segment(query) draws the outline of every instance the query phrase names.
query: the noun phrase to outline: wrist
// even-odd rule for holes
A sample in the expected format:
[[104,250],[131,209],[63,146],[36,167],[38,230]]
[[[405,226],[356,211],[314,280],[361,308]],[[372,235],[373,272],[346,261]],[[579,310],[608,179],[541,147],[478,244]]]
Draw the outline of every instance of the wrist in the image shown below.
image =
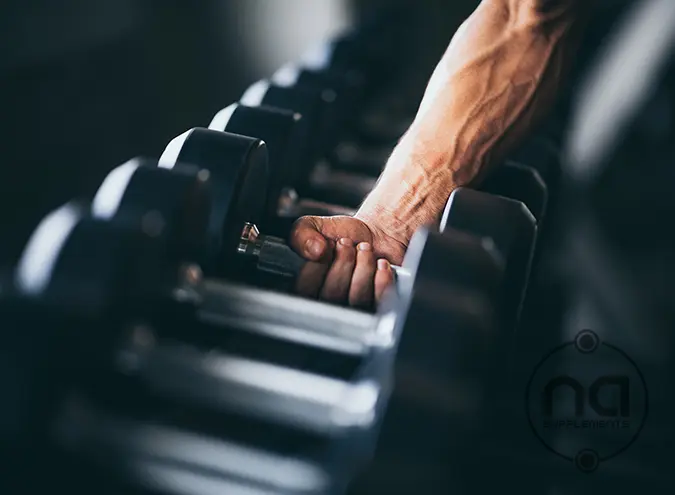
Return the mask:
[[[452,160],[447,151],[426,146],[420,146],[420,140],[414,140],[404,137],[390,159],[376,186],[359,209],[356,216],[375,230],[380,232],[405,247],[417,229],[424,226],[437,224],[450,194],[461,182],[448,165]],[[465,170],[459,167],[454,170]]]

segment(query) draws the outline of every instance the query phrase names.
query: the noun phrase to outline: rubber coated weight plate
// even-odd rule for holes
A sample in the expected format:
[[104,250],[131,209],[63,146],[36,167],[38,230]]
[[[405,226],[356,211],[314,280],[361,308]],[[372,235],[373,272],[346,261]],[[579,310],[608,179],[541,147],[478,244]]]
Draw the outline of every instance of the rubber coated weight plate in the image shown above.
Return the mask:
[[[217,113],[210,124],[209,129],[242,135],[260,139],[266,144],[268,150],[269,164],[269,186],[267,196],[266,218],[273,218],[277,214],[279,198],[284,187],[293,187],[299,181],[301,154],[303,150],[303,144],[301,140],[302,118],[300,114],[285,110],[268,107],[251,107],[237,104],[233,104]],[[266,222],[261,222],[264,228]]]
[[[417,377],[424,375],[431,381],[441,384],[476,379],[477,375],[470,376],[466,371],[471,369],[472,373],[481,373],[490,366],[480,356],[496,339],[491,321],[493,310],[498,306],[502,284],[505,276],[503,261],[491,238],[480,238],[449,228],[441,234],[422,227],[412,238],[405,256],[403,267],[411,275],[398,280],[398,292],[403,303],[398,311],[395,332],[399,340],[396,361],[397,374],[405,375],[405,369],[410,369]],[[449,323],[459,320],[480,322],[481,332],[474,329],[466,336],[462,327],[454,328]],[[454,351],[462,355],[454,357]]]
[[329,70],[314,70],[289,64],[281,68],[272,76],[271,80],[274,84],[284,87],[295,87],[306,88],[317,91],[329,90],[334,92],[336,96],[336,117],[341,125],[353,116],[357,110],[356,106],[362,97],[363,91],[363,77],[354,71],[344,74]]
[[497,294],[504,273],[503,264],[491,241],[450,230],[441,234],[424,228],[417,231],[410,242],[403,265],[411,274],[411,285],[401,285],[400,297],[403,302],[394,310],[397,315],[394,334],[398,340],[394,365],[395,386],[382,427],[375,464],[387,468],[387,456],[414,451],[416,456],[433,463],[451,452],[461,452],[490,420],[489,402],[503,370],[496,367],[494,357],[499,350],[499,327],[493,319]]
[[96,218],[109,219],[133,229],[140,229],[150,233],[155,232],[162,232],[172,246],[174,257],[179,258],[187,254],[203,253],[209,219],[212,215],[212,190],[209,171],[192,166],[184,165],[174,171],[157,167],[157,162],[137,159],[133,159],[110,172],[103,181],[96,194],[91,206],[91,214]]
[[548,192],[545,184],[538,171],[531,167],[508,161],[491,172],[482,185],[478,189],[484,192],[501,196],[522,202],[530,211],[538,223],[542,221],[546,210],[548,198]]
[[553,140],[543,137],[535,136],[517,151],[511,158],[512,162],[519,163],[533,168],[538,171],[548,190],[549,195],[553,195],[557,192],[559,185],[561,169],[559,148]]
[[293,111],[302,115],[304,122],[305,141],[306,149],[305,153],[307,160],[304,164],[303,175],[307,173],[321,153],[329,148],[329,144],[335,137],[333,127],[331,106],[335,99],[335,93],[329,90],[321,91],[306,88],[294,87],[283,87],[262,79],[254,84],[245,91],[240,100],[241,105],[256,107],[264,106]]
[[246,222],[258,224],[263,217],[268,190],[268,158],[266,146],[261,140],[243,136],[200,128],[194,128],[179,136],[170,142],[159,161],[159,166],[171,169],[178,163],[191,163],[209,171],[212,196],[211,214],[208,227],[208,256],[212,264],[208,263],[203,267],[205,271],[213,271],[219,275],[232,275],[239,267],[230,262],[236,254],[243,227]]
[[[55,308],[63,314],[76,314],[80,317],[97,318],[111,316],[112,308],[118,314],[147,299],[162,278],[166,276],[162,262],[167,254],[163,250],[163,233],[155,228],[134,230],[123,225],[89,217],[85,210],[71,203],[65,205],[46,216],[35,230],[25,248],[15,273],[17,290],[23,295],[39,301],[45,307]],[[98,340],[104,337],[100,334],[96,334]]]
[[441,230],[452,228],[477,236],[491,238],[504,260],[506,273],[503,300],[503,323],[507,330],[514,330],[521,308],[529,273],[537,231],[535,218],[522,202],[460,187],[452,193],[446,206],[441,222]]

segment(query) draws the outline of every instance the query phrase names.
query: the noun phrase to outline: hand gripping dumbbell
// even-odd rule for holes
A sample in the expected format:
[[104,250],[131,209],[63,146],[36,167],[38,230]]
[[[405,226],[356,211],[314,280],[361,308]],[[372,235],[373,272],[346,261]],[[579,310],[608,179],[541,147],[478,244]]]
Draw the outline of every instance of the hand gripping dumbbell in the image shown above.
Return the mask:
[[78,480],[77,469],[94,468],[107,483],[113,473],[123,486],[144,488],[153,493],[192,493],[183,482],[212,484],[225,491],[247,488],[252,493],[332,493],[350,476],[348,465],[362,462],[364,443],[377,420],[386,394],[373,379],[370,361],[358,362],[354,355],[359,340],[341,342],[352,347],[343,360],[351,358],[354,371],[347,381],[314,353],[322,372],[301,369],[312,357],[311,346],[298,344],[292,367],[281,364],[290,357],[279,339],[261,333],[238,331],[220,320],[232,315],[215,300],[232,307],[228,287],[198,279],[195,266],[176,266],[164,231],[155,228],[117,229],[114,223],[90,218],[68,205],[43,220],[27,247],[16,272],[17,288],[30,305],[25,315],[53,313],[33,335],[37,344],[43,336],[54,346],[53,368],[41,385],[64,391],[53,396],[45,429],[55,428],[55,437],[42,438],[56,454],[66,455],[76,461],[65,478]]
[[[507,278],[509,286],[505,293],[504,305],[505,309],[505,326],[511,328],[515,327],[522,302],[525,284],[529,273],[529,265],[534,247],[536,228],[536,220],[528,209],[522,202],[462,189],[452,194],[449,206],[459,197],[455,207],[447,209],[444,216],[444,225],[455,227],[483,237],[492,237],[507,263]],[[233,168],[242,170],[241,174],[245,175],[248,168],[247,158],[243,153],[238,157],[231,155],[219,155],[210,143],[221,142],[224,150],[226,142],[235,142],[236,138],[223,134],[210,134],[205,131],[193,130],[191,134],[190,146],[176,147],[171,159],[165,162],[166,167],[181,161],[194,162],[217,174],[219,169],[226,166],[231,157],[236,160],[236,164],[230,164]],[[259,178],[258,183],[264,191],[266,182]],[[218,189],[227,190],[231,187],[224,185]],[[532,177],[527,170],[525,177]],[[287,260],[293,260],[292,254]],[[189,136],[184,142],[188,143]]]
[[[303,151],[301,116],[289,111],[264,107],[249,107],[238,104],[233,104],[216,113],[208,129],[257,138],[266,143],[269,153],[269,175],[268,202],[262,224],[270,230],[283,232],[288,229],[275,227],[280,223],[287,224],[304,215],[327,215],[354,214],[351,209],[306,198],[300,198],[295,188],[301,182],[300,173],[301,156]],[[171,167],[168,154],[189,163],[196,163],[200,158],[194,153],[197,148],[186,145],[190,140],[200,139],[197,135],[203,131],[196,129],[178,137],[169,145],[160,161]],[[180,148],[174,143],[182,143]]]
[[[490,316],[503,271],[497,256],[482,240],[456,233],[451,235],[431,235],[436,242],[445,245],[445,249],[428,247],[412,249],[423,261],[427,276],[418,273],[398,279],[399,290],[392,292],[392,303],[381,305],[376,316],[367,316],[360,312],[291,296],[216,282],[218,291],[208,284],[203,285],[211,295],[199,297],[216,311],[220,308],[221,317],[208,316],[207,321],[220,322],[245,333],[263,333],[281,340],[300,342],[307,348],[319,347],[322,353],[314,362],[325,361],[335,363],[338,358],[346,361],[345,349],[354,348],[353,339],[377,340],[382,333],[382,327],[395,324],[395,335],[402,336],[391,344],[396,346],[396,370],[402,375],[421,376],[438,384],[469,381],[472,387],[485,381],[487,372],[492,370],[481,353],[484,345],[497,340]],[[383,381],[391,364],[391,356],[385,352],[374,352],[371,343],[357,345],[379,371],[378,380]],[[427,341],[448,342],[458,342],[455,348],[437,347],[438,353],[418,354]],[[432,397],[423,398],[424,414],[449,419],[453,412],[434,410]],[[454,424],[475,419],[473,408],[471,414],[459,414]],[[403,264],[407,273],[414,269],[414,254]],[[406,395],[406,386],[396,394],[416,402],[420,397]],[[466,358],[480,356],[470,360],[449,358],[450,351],[462,354]],[[422,313],[437,316],[418,327]],[[458,344],[465,338],[478,340],[470,345]],[[174,175],[178,170],[152,169]],[[398,301],[397,297],[412,298],[408,303]],[[426,246],[426,242],[416,241],[410,245]],[[331,360],[325,356],[329,351],[336,355]],[[252,346],[263,353],[264,345]],[[448,299],[433,298],[434,292],[437,296],[446,295]],[[337,345],[334,340],[342,338],[344,343]],[[279,353],[273,350],[270,360]],[[305,359],[300,366],[309,367]],[[156,180],[154,187],[158,188],[160,181]],[[349,365],[338,367],[349,370]],[[397,291],[407,295],[397,296]],[[466,430],[466,425],[457,428]],[[365,322],[359,325],[352,322]]]

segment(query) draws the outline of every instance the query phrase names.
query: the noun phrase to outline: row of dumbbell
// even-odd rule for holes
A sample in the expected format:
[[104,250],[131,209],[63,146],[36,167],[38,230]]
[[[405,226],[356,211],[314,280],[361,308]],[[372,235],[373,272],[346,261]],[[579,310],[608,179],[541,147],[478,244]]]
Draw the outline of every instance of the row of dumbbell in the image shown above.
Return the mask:
[[[231,407],[246,419],[262,415],[267,423],[283,424],[293,431],[324,427],[338,417],[347,424],[330,443],[331,449],[321,451],[321,465],[338,481],[348,479],[345,460],[359,465],[368,458],[389,388],[405,381],[391,379],[392,362],[400,373],[407,368],[442,386],[459,381],[476,392],[499,361],[494,353],[486,357],[483,346],[461,340],[481,339],[491,331],[503,350],[510,334],[496,332],[517,318],[513,291],[521,295],[534,240],[535,220],[519,202],[464,188],[453,193],[444,218],[444,234],[419,233],[412,243],[399,282],[403,289],[374,316],[251,287],[258,271],[290,276],[301,262],[279,239],[249,236],[254,229],[244,207],[253,207],[232,191],[242,177],[262,177],[256,167],[265,161],[262,143],[254,139],[222,134],[221,139],[235,149],[242,144],[238,162],[220,159],[209,168],[180,166],[168,169],[133,161],[113,171],[94,198],[93,215],[81,215],[68,206],[47,219],[32,238],[16,275],[20,291],[39,307],[42,316],[49,308],[123,340],[130,339],[132,345],[162,342],[157,354],[145,355],[146,387],[180,397],[186,410],[194,400],[200,408],[206,389],[219,396],[212,406],[222,416]],[[173,339],[198,347],[217,348],[228,354],[218,359],[246,367],[265,364],[267,372],[251,383],[240,376],[215,378],[188,371],[205,367],[201,362],[215,357],[171,346]],[[269,377],[290,371],[307,380],[300,390],[274,389]],[[358,413],[372,416],[371,423],[345,419],[361,394],[370,395],[372,409]],[[310,393],[328,385],[327,378],[343,387],[328,402]],[[139,357],[125,350],[126,359],[102,361],[104,375]],[[83,348],[92,356],[119,351],[106,341]],[[328,463],[326,455],[342,443],[353,447],[339,462]],[[444,342],[435,355],[418,351],[425,341]],[[212,277],[233,280],[240,284],[202,280],[197,263]],[[126,407],[132,407],[133,397],[128,390],[117,399]],[[463,416],[459,432],[476,419],[475,412]],[[114,327],[105,332],[99,328],[115,314]],[[287,444],[265,445],[289,455]],[[428,412],[445,423],[443,410]],[[82,343],[64,338],[71,346],[82,347]],[[133,321],[151,321],[150,325],[135,326]],[[494,312],[502,326],[488,320]],[[251,399],[242,405],[241,390]],[[123,233],[137,229],[140,237]],[[48,320],[52,329],[60,317]],[[31,329],[27,315],[20,320]]]
[[[46,220],[36,232],[17,271],[20,298],[29,309],[17,321],[31,330],[41,328],[30,320],[37,317],[53,328],[61,322],[76,333],[59,341],[81,375],[69,383],[76,395],[60,397],[58,423],[79,433],[63,442],[78,454],[111,456],[105,464],[132,471],[123,477],[170,492],[179,490],[182,481],[212,468],[224,487],[244,486],[256,492],[319,493],[338,491],[351,474],[368,459],[390,389],[405,381],[406,368],[434,383],[458,385],[495,392],[497,343],[509,341],[524,288],[538,222],[545,211],[546,188],[537,169],[520,165],[505,166],[490,180],[492,191],[512,199],[464,189],[454,192],[443,219],[443,234],[422,231],[414,238],[399,278],[399,288],[374,316],[255,287],[259,274],[291,278],[302,262],[278,239],[263,236],[253,225],[271,225],[282,216],[268,205],[280,200],[270,191],[294,188],[292,183],[266,181],[266,164],[273,177],[303,160],[282,159],[281,132],[264,136],[270,151],[269,165],[260,140],[211,131],[192,130],[168,146],[159,166],[133,161],[113,171],[96,194],[92,208],[64,207]],[[273,117],[298,124],[298,113],[239,105],[219,114],[224,130],[261,137]],[[439,346],[436,356],[418,352],[421,342],[440,339],[450,347]],[[296,471],[282,476],[273,465],[301,457]],[[217,449],[222,464],[193,457],[206,447]],[[460,433],[476,419],[475,410],[452,421]],[[95,338],[85,343],[77,332],[93,327],[112,340]],[[251,133],[226,127],[243,115],[252,127]],[[447,423],[447,412],[431,409],[427,415]],[[90,383],[92,375],[107,382],[110,388]],[[184,410],[177,416],[159,413],[177,408]],[[391,380],[394,361],[398,376]],[[227,453],[239,453],[228,463]],[[199,433],[211,439],[202,444]],[[148,414],[156,425],[148,426]]]
[[[409,286],[391,297],[375,316],[295,297],[203,277],[189,257],[176,258],[174,225],[153,209],[138,212],[139,233],[133,235],[129,223],[96,218],[69,205],[52,214],[36,231],[17,270],[17,281],[23,302],[9,301],[15,318],[4,316],[26,340],[44,338],[45,328],[55,332],[58,354],[47,360],[54,365],[39,390],[67,385],[67,392],[41,411],[58,426],[56,443],[77,458],[79,470],[93,461],[121,469],[129,462],[134,472],[124,472],[124,480],[172,492],[176,487],[155,485],[177,477],[173,463],[180,461],[196,472],[218,468],[224,484],[243,483],[246,487],[296,493],[332,493],[369,459],[391,386],[405,385],[397,401],[418,410],[417,397],[406,397],[405,376],[422,376],[426,383],[492,394],[499,375],[495,362],[507,337],[489,317],[503,308],[495,307],[504,275],[501,259],[489,241],[446,229],[443,235],[421,231],[414,239],[404,266],[411,275],[401,277]],[[289,464],[289,458],[304,463],[318,485],[299,487],[300,475],[289,472],[290,480],[275,479],[270,467],[250,472],[260,462]],[[423,416],[438,423],[454,421],[458,436],[477,421],[480,403],[458,415],[431,407]],[[199,434],[211,437],[207,444],[222,463],[216,467],[192,459],[200,448]],[[435,356],[417,351],[429,340],[439,345]],[[391,382],[394,360],[399,377]],[[446,217],[456,214],[451,201]],[[240,457],[225,459],[234,450]],[[86,472],[100,472],[93,465]]]

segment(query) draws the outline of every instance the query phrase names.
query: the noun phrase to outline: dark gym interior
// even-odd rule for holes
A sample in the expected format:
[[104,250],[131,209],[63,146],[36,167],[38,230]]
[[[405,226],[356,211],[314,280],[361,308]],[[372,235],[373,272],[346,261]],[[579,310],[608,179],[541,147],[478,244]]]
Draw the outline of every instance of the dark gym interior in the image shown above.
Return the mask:
[[[324,491],[289,481],[293,475],[309,484],[313,476],[290,462],[278,472],[241,456],[251,470],[269,469],[277,485],[229,479],[218,485],[206,472],[219,464],[212,459],[236,455],[183,444],[207,456],[204,471],[184,469],[169,482],[141,488],[127,483],[129,466],[114,474],[75,473],[49,465],[56,451],[30,444],[38,453],[25,454],[12,476],[0,469],[0,494],[40,493],[34,481],[50,475],[52,489],[69,493],[207,495],[373,494],[485,494],[513,488],[532,495],[644,493],[665,493],[673,489],[673,378],[675,367],[675,238],[672,221],[675,214],[675,100],[674,42],[657,54],[647,40],[638,59],[625,56],[621,71],[605,75],[607,88],[622,86],[623,98],[607,89],[605,95],[622,102],[641,92],[629,118],[610,106],[604,113],[629,122],[596,163],[599,173],[590,180],[571,165],[584,86],[613,45],[619,45],[615,35],[643,0],[590,0],[593,5],[569,82],[544,126],[560,152],[559,171],[548,191],[550,209],[536,247],[515,345],[520,346],[507,372],[516,387],[508,392],[517,413],[474,413],[489,424],[488,433],[446,423],[442,414],[417,415],[417,409],[391,406],[383,421],[373,461],[357,476],[344,476]],[[44,0],[4,0],[0,6],[0,281],[10,276],[36,226],[48,213],[74,198],[87,202],[110,171],[135,156],[158,159],[170,140],[191,127],[206,126],[217,111],[235,102],[254,82],[271,76],[280,66],[297,61],[307,50],[399,4],[422,29],[402,44],[414,47],[398,68],[400,73],[426,79],[459,26],[480,2],[476,0]],[[620,420],[630,434],[607,427],[588,432],[577,426],[550,437],[536,431],[526,397],[548,352],[579,337],[584,330],[616,352],[610,376],[629,374],[640,389],[633,394],[632,413]],[[29,350],[23,355],[0,344],[0,384],[0,410],[19,382],[10,363],[43,355]],[[447,395],[470,392],[438,389],[423,381],[410,385],[431,397],[431,409],[444,410]],[[655,56],[662,60],[650,90],[641,89],[639,76],[653,73],[646,67]],[[442,344],[428,340],[417,348],[421,356]],[[2,332],[17,332],[16,320],[0,321]],[[674,17],[661,39],[675,39]],[[462,448],[446,448],[438,439],[461,442]],[[14,446],[0,448],[0,457],[13,456]],[[189,421],[209,431],[198,414]],[[614,117],[605,117],[596,126],[610,126]],[[590,442],[577,448],[579,434]],[[670,0],[644,0],[665,6]],[[62,352],[50,339],[51,353]],[[8,419],[0,434],[13,429]],[[620,400],[610,393],[604,403]]]

